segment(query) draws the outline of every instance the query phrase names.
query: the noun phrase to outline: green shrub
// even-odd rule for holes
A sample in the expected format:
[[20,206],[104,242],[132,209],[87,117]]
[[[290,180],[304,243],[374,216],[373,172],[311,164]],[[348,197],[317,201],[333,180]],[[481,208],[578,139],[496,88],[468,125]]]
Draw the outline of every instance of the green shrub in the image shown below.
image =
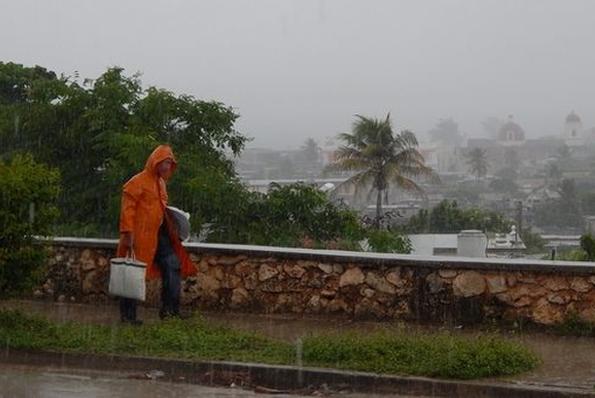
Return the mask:
[[405,228],[407,232],[414,233],[457,233],[463,230],[470,229],[487,230],[491,232],[509,232],[512,222],[499,213],[479,208],[461,208],[455,200],[444,200],[429,211],[424,209],[420,210],[417,215],[412,216]]
[[225,219],[218,219],[213,231],[209,238],[210,242],[222,242],[294,247],[298,246],[327,247],[332,244],[341,247],[356,247],[353,243],[362,239],[364,231],[354,211],[341,204],[333,203],[326,194],[315,186],[304,183],[296,183],[285,186],[272,183],[268,194],[250,193],[239,189],[228,199],[222,199],[228,202],[233,201],[233,206],[226,204],[231,208]]
[[412,246],[408,237],[394,232],[393,231],[370,228],[367,232],[368,242],[372,250],[376,252],[395,253],[403,253],[407,254],[411,252]]
[[580,237],[580,245],[582,250],[585,252],[587,261],[595,261],[595,240],[591,234],[586,234]]
[[554,326],[554,330],[558,333],[562,335],[580,336],[591,337],[595,336],[595,323],[589,322],[582,319],[579,316],[576,312],[570,312],[565,318],[562,322]]
[[0,196],[1,200],[0,215],[0,294],[7,295],[20,292],[31,287],[35,282],[40,273],[45,258],[43,248],[32,241],[35,235],[48,235],[51,228],[51,224],[57,217],[56,201],[59,193],[59,174],[43,165],[36,163],[30,155],[17,155],[8,163],[0,162]]

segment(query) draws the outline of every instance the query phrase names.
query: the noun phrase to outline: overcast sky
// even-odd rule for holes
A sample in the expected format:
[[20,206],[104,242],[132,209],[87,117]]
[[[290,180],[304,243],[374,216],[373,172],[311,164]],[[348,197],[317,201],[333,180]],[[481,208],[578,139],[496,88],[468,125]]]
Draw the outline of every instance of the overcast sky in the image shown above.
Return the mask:
[[484,136],[481,121],[490,115],[503,118],[512,113],[530,137],[558,134],[567,113],[573,109],[581,116],[586,127],[595,127],[595,0],[357,0],[141,0],[0,0],[0,60],[32,65],[37,64],[68,75],[77,69],[82,77],[95,77],[109,66],[120,65],[130,72],[141,71],[145,85],[154,85],[231,105],[241,114],[237,129],[254,138],[250,146],[285,148],[299,145],[309,136],[319,140],[350,129],[354,114],[381,116],[390,111],[397,127],[425,134],[440,118],[453,117],[468,136]]

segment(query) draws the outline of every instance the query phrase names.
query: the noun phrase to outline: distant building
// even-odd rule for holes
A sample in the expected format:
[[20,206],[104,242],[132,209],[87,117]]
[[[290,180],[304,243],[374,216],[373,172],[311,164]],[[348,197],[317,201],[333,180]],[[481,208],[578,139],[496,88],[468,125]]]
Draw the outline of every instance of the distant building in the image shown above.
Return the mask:
[[583,133],[583,125],[580,117],[573,111],[566,117],[562,134],[562,138],[568,146],[573,147],[580,146],[585,143],[585,137]]
[[483,256],[488,257],[521,257],[526,249],[525,245],[516,231],[516,227],[514,225],[509,233],[497,234],[492,238],[486,240],[485,236],[480,231],[464,231],[458,234],[414,234],[408,235],[412,246],[412,255],[433,255],[458,256],[462,246],[461,239],[467,239],[469,235],[464,233],[474,232],[481,239],[480,235],[484,236],[481,245],[486,248],[482,250]]
[[508,120],[500,129],[498,133],[498,141],[501,145],[508,146],[519,146],[525,143],[525,133],[521,126],[514,122],[512,114],[510,115]]
[[[407,222],[411,217],[418,214],[423,207],[418,203],[408,202],[404,202],[404,203],[385,205],[382,206],[382,210],[385,215],[389,214],[396,218],[395,222],[399,224]],[[376,216],[376,205],[368,205],[365,210],[365,213],[367,216],[372,218]]]
[[[315,178],[313,179],[256,179],[245,181],[246,184],[249,191],[254,192],[267,193],[269,190],[272,183],[275,183],[281,186],[285,186],[297,183],[302,183],[314,185],[320,188],[324,188],[325,193],[334,190],[337,186],[341,186],[343,182],[345,182],[346,178]],[[354,194],[351,190],[344,191],[342,188],[340,191],[346,194]]]

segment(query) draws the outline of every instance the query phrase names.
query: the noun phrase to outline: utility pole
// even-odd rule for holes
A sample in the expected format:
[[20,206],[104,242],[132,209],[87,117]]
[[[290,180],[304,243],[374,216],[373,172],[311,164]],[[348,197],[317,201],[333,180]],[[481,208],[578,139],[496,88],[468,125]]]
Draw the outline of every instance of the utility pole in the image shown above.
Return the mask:
[[[518,200],[520,201],[517,201],[517,225],[518,229],[517,232],[517,236],[523,233],[523,204],[522,200]],[[521,238],[522,240],[522,235]]]

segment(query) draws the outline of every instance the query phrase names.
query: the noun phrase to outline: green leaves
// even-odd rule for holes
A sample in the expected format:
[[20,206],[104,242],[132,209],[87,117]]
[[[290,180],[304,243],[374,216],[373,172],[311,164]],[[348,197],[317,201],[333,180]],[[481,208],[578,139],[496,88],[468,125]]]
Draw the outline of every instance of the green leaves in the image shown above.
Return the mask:
[[305,240],[312,240],[314,245],[326,246],[331,242],[344,241],[355,242],[363,237],[363,230],[354,212],[341,205],[333,204],[325,194],[315,187],[302,183],[283,186],[274,183],[267,194],[249,193],[243,187],[230,187],[230,194],[221,199],[227,208],[226,217],[219,217],[209,240],[217,242],[227,242],[282,246],[301,246]]
[[477,208],[468,208],[464,209],[459,207],[456,201],[444,200],[428,212],[427,210],[422,210],[416,215],[412,217],[405,229],[412,233],[457,233],[465,229],[472,229],[487,230],[491,232],[508,232],[510,227],[511,222],[498,213]]
[[391,184],[405,190],[423,194],[423,191],[414,180],[419,177],[436,179],[432,169],[426,166],[423,156],[417,150],[418,142],[415,135],[411,132],[406,130],[397,134],[393,132],[389,113],[384,120],[369,118],[357,115],[357,120],[353,126],[353,132],[340,134],[339,138],[346,144],[336,151],[337,161],[329,168],[334,169],[357,172],[344,183],[355,185],[357,189],[377,190],[377,210],[376,221],[378,225],[382,216],[382,193],[388,190]]
[[147,157],[158,144],[169,143],[182,161],[192,160],[181,168],[184,172],[176,176],[169,192],[171,200],[181,207],[190,206],[206,220],[217,218],[220,214],[212,213],[213,206],[199,204],[186,195],[189,182],[203,176],[218,176],[217,182],[226,185],[236,177],[226,153],[227,149],[238,155],[248,139],[233,128],[238,116],[231,108],[217,102],[204,102],[187,95],[177,95],[169,91],[155,87],[143,88],[139,74],[128,76],[122,68],[109,68],[92,83],[86,79],[82,85],[67,77],[57,78],[56,74],[40,67],[28,68],[21,65],[0,63],[0,142],[3,156],[7,157],[17,152],[29,152],[38,160],[58,169],[62,177],[63,187],[59,200],[63,230],[84,222],[88,230],[107,236],[117,234],[120,191],[125,181],[143,168]]
[[45,258],[43,248],[32,243],[33,235],[49,235],[52,224],[58,216],[58,211],[56,203],[59,192],[59,173],[43,165],[36,163],[30,155],[17,155],[8,163],[0,162],[0,201],[2,205],[0,209],[0,292],[4,295],[20,291],[31,286],[38,275],[39,269],[43,266]]
[[403,253],[407,254],[411,252],[412,246],[408,237],[404,235],[387,230],[373,229],[369,229],[367,232],[368,242],[369,244],[375,252],[395,253]]
[[35,234],[41,235],[48,234],[51,224],[57,216],[56,200],[59,193],[59,183],[60,177],[58,172],[43,165],[36,163],[30,155],[17,155],[8,163],[0,162],[0,197],[2,204],[0,208],[0,244],[11,242],[17,243],[28,239]]
[[470,172],[475,175],[478,179],[486,175],[488,168],[488,162],[486,157],[487,153],[486,149],[478,148],[474,148],[465,155]]

